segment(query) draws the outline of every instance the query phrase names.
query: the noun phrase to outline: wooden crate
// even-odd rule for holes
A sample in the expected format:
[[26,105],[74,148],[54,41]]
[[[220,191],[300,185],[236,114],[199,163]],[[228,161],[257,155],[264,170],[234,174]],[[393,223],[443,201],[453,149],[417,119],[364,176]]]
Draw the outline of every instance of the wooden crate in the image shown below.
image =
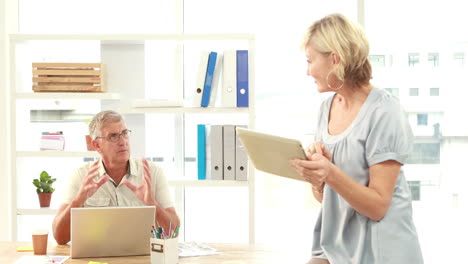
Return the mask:
[[36,92],[105,92],[105,66],[101,63],[32,63],[33,73],[33,91]]

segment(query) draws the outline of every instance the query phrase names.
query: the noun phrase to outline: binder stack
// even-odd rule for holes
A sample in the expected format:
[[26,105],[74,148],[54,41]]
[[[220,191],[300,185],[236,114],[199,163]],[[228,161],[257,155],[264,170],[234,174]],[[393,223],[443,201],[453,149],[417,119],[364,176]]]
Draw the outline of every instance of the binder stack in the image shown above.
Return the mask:
[[201,52],[198,70],[197,79],[195,86],[193,106],[198,107],[204,107],[215,106],[218,93],[218,83],[222,76],[222,85],[220,93],[220,107],[249,107],[249,59],[248,50],[226,50],[222,53],[205,51]]
[[198,180],[237,180],[244,181],[248,180],[248,158],[238,137],[235,128],[239,126],[245,128],[248,126],[242,125],[219,125],[199,124],[197,134],[198,140],[197,144],[198,150],[197,162],[198,166]]

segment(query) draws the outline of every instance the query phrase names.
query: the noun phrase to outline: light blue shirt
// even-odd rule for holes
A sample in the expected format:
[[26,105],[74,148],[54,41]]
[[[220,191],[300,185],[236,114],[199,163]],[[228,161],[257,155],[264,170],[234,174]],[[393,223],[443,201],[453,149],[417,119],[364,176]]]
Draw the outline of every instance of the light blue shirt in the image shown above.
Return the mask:
[[[315,226],[312,253],[313,257],[328,259],[333,264],[385,264],[389,263],[402,264],[406,263],[416,264],[423,263],[421,251],[416,230],[412,217],[412,204],[411,193],[404,174],[402,166],[394,191],[391,203],[385,216],[381,221],[376,222],[357,212],[337,193],[326,184],[324,189],[322,207]],[[333,96],[327,99],[321,106],[317,131],[316,140],[324,143],[326,147],[332,154],[332,162],[339,168],[359,183],[367,186],[369,182],[369,167],[378,163],[389,160],[394,160],[404,164],[411,150],[413,137],[406,114],[396,98],[381,89],[373,88],[355,119],[345,131],[338,135],[332,135],[328,133],[329,114]]]

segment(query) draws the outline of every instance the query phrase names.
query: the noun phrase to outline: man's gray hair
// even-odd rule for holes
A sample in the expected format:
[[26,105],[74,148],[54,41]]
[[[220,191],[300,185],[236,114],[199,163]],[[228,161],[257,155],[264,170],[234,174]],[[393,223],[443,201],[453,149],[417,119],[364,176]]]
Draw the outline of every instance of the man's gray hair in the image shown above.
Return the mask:
[[92,139],[96,139],[96,137],[100,137],[101,135],[101,130],[105,125],[108,122],[119,122],[123,119],[122,115],[112,110],[106,110],[98,113],[94,116],[89,125],[89,135],[90,135]]

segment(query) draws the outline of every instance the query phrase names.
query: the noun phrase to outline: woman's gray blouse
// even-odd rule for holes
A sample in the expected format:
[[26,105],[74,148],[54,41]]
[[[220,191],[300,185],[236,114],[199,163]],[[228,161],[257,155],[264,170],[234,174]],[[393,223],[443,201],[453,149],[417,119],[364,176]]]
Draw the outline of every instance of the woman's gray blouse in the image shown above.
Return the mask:
[[[325,185],[321,210],[314,229],[312,257],[328,259],[332,264],[354,263],[359,264],[385,264],[389,263],[402,264],[407,263],[416,264],[423,263],[421,251],[415,226],[412,217],[412,201],[410,189],[406,181],[402,166],[394,191],[391,203],[386,214],[382,220],[376,222],[357,212],[337,193],[327,185]],[[329,114],[333,96],[329,98],[322,104],[318,121],[316,140],[324,143],[326,147],[332,154],[332,162],[349,176],[360,183],[367,186],[369,182],[369,167],[378,163],[389,160],[395,160],[404,165],[412,146],[412,133],[406,114],[396,98],[379,88],[373,88],[367,98],[356,118],[344,132],[338,135],[332,135],[328,133]]]

